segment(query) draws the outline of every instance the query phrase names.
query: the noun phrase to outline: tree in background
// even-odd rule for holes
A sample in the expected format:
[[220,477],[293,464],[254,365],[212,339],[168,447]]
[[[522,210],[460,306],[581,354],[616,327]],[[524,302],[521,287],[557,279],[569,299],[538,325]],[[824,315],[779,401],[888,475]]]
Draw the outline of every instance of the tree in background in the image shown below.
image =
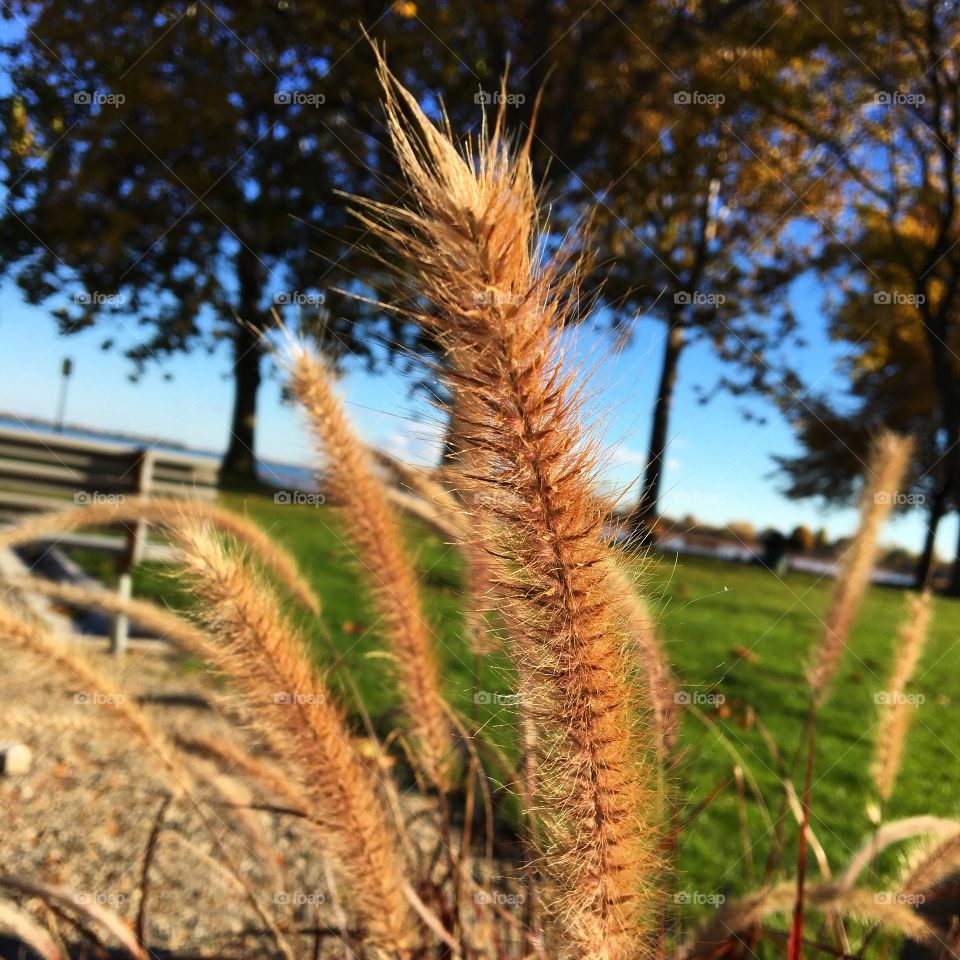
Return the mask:
[[[843,6],[817,2],[811,8],[816,16],[804,20],[822,39],[816,55],[806,59],[802,70],[785,71],[781,88],[770,91],[772,110],[821,149],[823,176],[843,178],[844,210],[825,227],[830,269],[848,279],[845,300],[832,322],[835,336],[847,342],[858,361],[852,368],[852,391],[860,400],[851,417],[835,403],[817,412],[822,428],[807,418],[799,420],[803,447],[821,452],[821,486],[838,471],[825,465],[837,456],[836,444],[826,443],[824,431],[850,432],[849,449],[857,451],[856,439],[877,422],[914,422],[922,449],[918,478],[931,502],[927,542],[917,579],[926,581],[936,526],[944,511],[960,505],[960,244],[958,158],[960,139],[960,7],[940,0],[872,0]],[[817,467],[800,468],[804,481],[796,490],[808,489]],[[960,593],[960,562],[955,562],[952,589]],[[807,43],[800,28],[788,42]]]
[[[368,132],[380,99],[371,58],[358,24],[386,20],[395,46],[400,47],[409,19],[372,3],[338,4],[239,3],[148,6],[97,0],[70,3],[18,0],[3,9],[27,28],[6,50],[12,91],[2,108],[9,127],[0,150],[8,193],[0,231],[2,254],[31,303],[52,302],[63,332],[103,326],[105,344],[112,344],[119,324],[138,338],[128,354],[138,367],[176,352],[229,342],[235,393],[224,472],[251,478],[254,470],[256,403],[265,365],[259,335],[273,324],[273,310],[316,326],[331,355],[358,354],[371,359],[370,337],[381,318],[331,291],[355,284],[360,261],[354,245],[358,234],[337,191],[377,195],[381,148]],[[79,291],[66,307],[55,303],[65,288]]]
[[[902,293],[910,280],[897,253],[888,247],[889,233],[880,222],[871,230],[870,211],[865,209],[855,247],[838,242],[824,249],[820,264],[829,287],[839,291],[827,304],[830,337],[844,349],[837,370],[845,389],[822,392],[806,400],[801,415],[794,420],[800,452],[794,456],[775,458],[788,481],[784,493],[794,499],[817,497],[827,504],[852,504],[858,496],[858,479],[863,473],[871,437],[885,426],[915,437],[914,464],[908,476],[909,486],[900,492],[896,509],[927,508],[927,533],[915,573],[918,589],[928,584],[933,560],[935,537],[941,519],[954,502],[943,433],[939,424],[939,400],[922,321],[913,297]],[[864,269],[883,290],[864,283]],[[860,270],[851,271],[850,260],[862,265]]]
[[598,280],[604,281],[600,313],[626,341],[640,317],[662,321],[665,332],[645,475],[633,522],[641,533],[655,526],[677,372],[682,351],[692,342],[706,339],[733,372],[718,385],[742,393],[766,378],[765,349],[771,339],[781,344],[794,328],[784,294],[804,262],[785,240],[791,219],[816,203],[824,187],[803,175],[803,141],[754,104],[753,87],[775,82],[780,57],[769,39],[785,8],[772,0],[745,0],[728,4],[606,3],[587,8],[539,1],[526,4],[485,3],[467,18],[447,4],[418,4],[418,15],[440,41],[429,41],[425,52],[450,64],[444,78],[446,108],[458,126],[470,120],[471,102],[465,76],[489,97],[497,93],[504,64],[511,63],[507,84],[509,122],[523,134],[532,129],[534,163],[548,175],[547,190],[556,224],[562,229],[591,207]]
[[800,525],[795,527],[790,536],[789,541],[791,549],[797,552],[805,554],[811,552],[815,545],[815,537],[811,530],[805,525]]
[[335,13],[314,3],[198,5],[149,13],[105,0],[87,0],[78,7],[21,0],[11,10],[32,28],[9,52],[14,89],[7,104],[8,134],[1,149],[11,193],[0,242],[29,298],[47,302],[72,280],[87,296],[59,314],[63,330],[83,329],[111,316],[144,332],[131,354],[135,362],[229,339],[236,390],[226,470],[247,475],[252,471],[256,399],[263,364],[257,335],[271,324],[274,295],[287,292],[286,311],[304,305],[334,353],[369,354],[375,331],[412,364],[433,354],[433,344],[410,340],[401,321],[381,330],[382,317],[330,292],[370,278],[371,261],[360,255],[339,191],[381,195],[393,190],[392,170],[370,132],[380,97],[359,23],[388,40],[390,61],[428,103],[444,105],[458,129],[481,122],[480,102],[496,100],[506,64],[508,125],[529,136],[560,233],[592,204],[604,319],[625,339],[643,317],[663,322],[665,334],[646,473],[634,519],[642,530],[655,523],[677,370],[683,351],[698,339],[709,343],[731,371],[717,385],[739,393],[769,386],[768,348],[795,331],[785,294],[804,262],[788,226],[826,206],[832,184],[805,156],[808,139],[784,113],[794,107],[794,91],[780,92],[786,68],[779,47],[793,31],[795,52],[819,48],[819,34],[795,30],[795,10],[778,0],[681,5],[659,0],[581,6],[534,1],[465,7],[446,4],[340,5]]
[[768,378],[767,346],[770,341],[782,346],[795,334],[795,322],[787,298],[790,282],[807,267],[801,249],[786,238],[796,202],[787,181],[798,186],[803,172],[791,147],[775,148],[776,130],[761,124],[747,105],[701,106],[694,104],[689,111],[679,111],[668,129],[624,175],[623,195],[597,215],[603,246],[613,263],[604,291],[615,328],[625,340],[631,336],[639,320],[655,319],[664,326],[663,351],[652,415],[646,468],[632,522],[643,539],[656,521],[669,436],[669,424],[681,355],[698,340],[708,343],[729,369],[721,384],[737,394],[762,387]]

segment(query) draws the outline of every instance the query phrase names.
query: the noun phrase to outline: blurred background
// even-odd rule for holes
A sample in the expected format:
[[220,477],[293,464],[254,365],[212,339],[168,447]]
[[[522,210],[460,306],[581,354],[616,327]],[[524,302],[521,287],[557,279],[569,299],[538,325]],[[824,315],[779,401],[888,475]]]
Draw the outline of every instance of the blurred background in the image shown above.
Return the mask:
[[445,112],[455,131],[474,131],[499,108],[517,138],[529,138],[552,234],[590,249],[589,308],[569,334],[571,360],[595,369],[589,411],[608,444],[603,486],[619,498],[617,532],[671,549],[749,560],[780,540],[797,565],[828,571],[856,523],[856,504],[870,437],[884,425],[915,436],[916,456],[880,558],[886,580],[959,591],[960,425],[960,257],[956,150],[960,127],[960,10],[935,0],[873,0],[847,3],[763,0],[432,3],[310,2],[140,4],[48,1],[3,3],[0,103],[0,425],[202,451],[220,460],[225,484],[311,485],[311,455],[259,334],[282,321],[311,330],[339,369],[352,417],[367,441],[407,460],[433,466],[444,457],[444,396],[431,372],[435,346],[369,298],[391,299],[393,280],[349,210],[351,193],[390,202],[404,192],[385,140],[371,39],[383,45],[392,68],[438,118]]

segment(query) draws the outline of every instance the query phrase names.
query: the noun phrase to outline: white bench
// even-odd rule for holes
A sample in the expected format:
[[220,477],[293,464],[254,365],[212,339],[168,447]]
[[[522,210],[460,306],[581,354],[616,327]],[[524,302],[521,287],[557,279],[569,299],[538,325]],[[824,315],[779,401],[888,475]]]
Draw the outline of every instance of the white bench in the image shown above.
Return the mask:
[[[194,497],[209,500],[216,498],[219,464],[212,458],[133,446],[121,443],[69,437],[61,434],[0,426],[0,523],[31,513],[96,502],[105,498],[131,496]],[[162,558],[169,553],[162,544],[148,544],[146,522],[122,525],[114,534],[69,532],[47,539],[45,543],[106,551],[116,555],[119,595],[130,598],[133,567],[147,556]],[[129,623],[124,615],[112,620],[110,643],[113,652],[122,652],[127,646]]]

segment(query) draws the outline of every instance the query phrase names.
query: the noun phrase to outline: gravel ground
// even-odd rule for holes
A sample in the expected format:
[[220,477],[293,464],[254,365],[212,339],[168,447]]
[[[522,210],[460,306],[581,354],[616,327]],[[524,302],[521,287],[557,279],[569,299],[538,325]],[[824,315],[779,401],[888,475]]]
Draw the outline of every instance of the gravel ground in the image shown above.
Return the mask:
[[[145,850],[169,785],[158,762],[124,732],[109,704],[92,703],[47,665],[0,646],[0,741],[23,741],[35,752],[32,770],[23,777],[0,777],[0,812],[3,818],[0,872],[67,888],[80,901],[114,910],[132,930],[141,904],[140,879]],[[280,955],[272,937],[262,935],[265,923],[232,876],[221,868],[224,850],[233,859],[261,909],[286,930],[335,923],[337,914],[322,858],[294,816],[244,810],[245,831],[234,811],[222,805],[204,804],[212,832],[189,801],[174,801],[167,810],[151,870],[147,912],[150,949],[194,955],[255,958]],[[203,674],[185,672],[166,654],[139,651],[128,654],[119,664],[105,654],[92,654],[97,665],[118,675],[123,689],[145,700],[145,708],[158,729],[240,740],[244,735],[209,706],[216,696]],[[45,924],[69,937],[69,928],[34,899],[19,897]],[[237,776],[228,778],[231,789],[259,800]],[[298,956],[312,953],[293,936]]]

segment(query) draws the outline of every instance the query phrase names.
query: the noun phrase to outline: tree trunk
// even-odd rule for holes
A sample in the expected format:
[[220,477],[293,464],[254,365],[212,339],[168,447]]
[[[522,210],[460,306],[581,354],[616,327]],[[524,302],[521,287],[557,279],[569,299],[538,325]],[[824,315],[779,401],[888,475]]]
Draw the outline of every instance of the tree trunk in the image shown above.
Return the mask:
[[936,486],[932,497],[928,514],[927,529],[923,550],[918,561],[915,573],[915,589],[924,590],[929,586],[932,570],[936,535],[941,520],[945,513],[949,490],[950,479],[945,479],[943,483]]
[[646,470],[639,500],[630,517],[630,524],[634,537],[642,543],[650,542],[658,513],[658,508],[663,467],[668,441],[669,418],[678,371],[679,359],[685,344],[685,333],[683,325],[678,321],[671,321],[668,330],[658,391],[654,407]]
[[237,256],[236,269],[239,292],[239,322],[235,326],[233,335],[234,355],[234,398],[229,441],[220,472],[232,480],[251,481],[256,479],[255,437],[257,396],[261,380],[261,354],[260,332],[263,328],[259,305],[261,291],[260,280],[260,264],[248,245],[242,242]]
[[[960,382],[955,375],[952,355],[945,345],[951,341],[951,334],[960,323],[960,301],[955,297],[948,297],[935,312],[931,312],[928,300],[923,302],[920,307],[936,386],[938,390],[946,451],[946,474],[950,481],[954,505],[960,501],[956,488],[960,480]],[[960,596],[960,538],[958,538],[957,551],[953,566],[949,588],[950,595]]]
[[257,334],[243,326],[238,326],[234,336],[234,395],[229,444],[222,463],[221,472],[235,480],[252,480],[256,478],[255,463],[256,400],[261,379],[260,362],[262,349]]
[[954,596],[960,596],[960,523],[958,523],[958,534],[957,551],[953,563],[948,591],[949,595]]

